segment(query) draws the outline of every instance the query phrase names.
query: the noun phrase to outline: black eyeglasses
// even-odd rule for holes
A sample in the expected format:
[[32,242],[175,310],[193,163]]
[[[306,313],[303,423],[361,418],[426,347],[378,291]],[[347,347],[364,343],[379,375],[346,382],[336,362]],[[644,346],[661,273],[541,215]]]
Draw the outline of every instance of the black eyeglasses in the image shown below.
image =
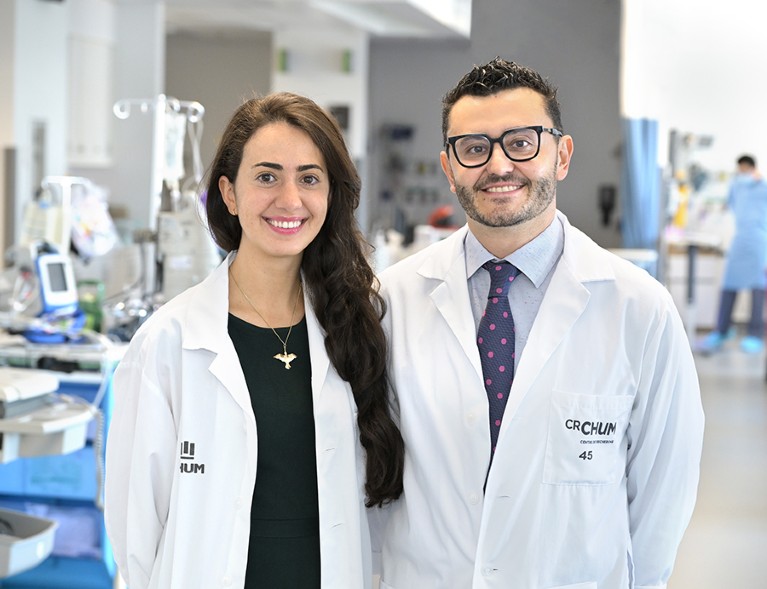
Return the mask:
[[559,129],[540,126],[529,126],[510,129],[506,131],[499,137],[492,138],[484,134],[469,134],[450,137],[447,139],[446,150],[448,145],[452,147],[458,163],[467,168],[476,168],[484,165],[490,160],[494,143],[500,143],[504,153],[510,160],[517,162],[525,162],[533,159],[539,154],[541,132],[547,132],[557,137],[562,137],[563,133]]

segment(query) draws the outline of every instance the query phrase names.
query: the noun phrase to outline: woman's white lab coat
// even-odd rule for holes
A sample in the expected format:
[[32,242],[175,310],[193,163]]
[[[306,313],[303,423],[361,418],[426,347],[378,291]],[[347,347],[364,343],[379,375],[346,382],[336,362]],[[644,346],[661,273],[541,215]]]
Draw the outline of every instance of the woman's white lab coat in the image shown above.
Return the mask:
[[[248,552],[251,502],[255,483],[258,452],[257,425],[238,356],[228,335],[228,266],[234,258],[232,254],[209,277],[161,307],[137,333],[116,372],[114,382],[115,410],[108,435],[106,477],[106,526],[119,568],[131,589],[243,588]],[[319,499],[322,585],[324,589],[370,587],[370,542],[363,495],[364,470],[356,423],[356,407],[350,387],[337,374],[326,356],[323,333],[307,299],[305,302],[311,357]]]
[[483,493],[490,455],[488,407],[467,284],[463,241],[466,229],[382,272],[383,293],[388,301],[393,373],[407,453],[403,498],[391,507],[382,550],[382,589],[497,589],[603,589],[665,587],[680,540],[690,518],[696,497],[704,418],[696,373],[685,332],[668,292],[645,272],[600,248],[558,214],[565,228],[564,251],[551,280],[516,371],[491,470]]

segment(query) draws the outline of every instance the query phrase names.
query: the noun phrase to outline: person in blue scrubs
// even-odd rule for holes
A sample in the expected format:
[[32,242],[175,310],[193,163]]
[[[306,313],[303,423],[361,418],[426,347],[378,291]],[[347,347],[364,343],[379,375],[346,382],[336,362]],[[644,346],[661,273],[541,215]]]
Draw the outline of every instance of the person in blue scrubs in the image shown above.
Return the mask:
[[740,343],[741,350],[750,353],[758,353],[763,350],[764,324],[763,313],[764,309],[767,262],[767,182],[757,170],[755,157],[743,154],[737,161],[738,170],[729,190],[728,203],[735,217],[735,234],[727,255],[716,328],[698,343],[698,350],[703,353],[711,353],[720,349],[730,333],[733,309],[738,291],[750,289],[752,298],[751,315],[746,334]]

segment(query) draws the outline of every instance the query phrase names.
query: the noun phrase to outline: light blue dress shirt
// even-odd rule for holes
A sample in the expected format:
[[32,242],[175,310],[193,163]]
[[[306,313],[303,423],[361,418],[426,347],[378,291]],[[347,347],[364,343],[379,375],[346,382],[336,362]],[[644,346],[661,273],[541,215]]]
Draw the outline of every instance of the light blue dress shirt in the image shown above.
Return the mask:
[[[518,268],[520,272],[509,291],[508,295],[516,332],[515,343],[515,369],[519,363],[535,319],[557,263],[563,251],[564,241],[564,231],[561,221],[556,219],[539,235],[504,259]],[[490,275],[481,265],[490,260],[497,260],[477,239],[472,232],[468,230],[464,243],[468,285],[476,331],[486,305],[490,282]]]

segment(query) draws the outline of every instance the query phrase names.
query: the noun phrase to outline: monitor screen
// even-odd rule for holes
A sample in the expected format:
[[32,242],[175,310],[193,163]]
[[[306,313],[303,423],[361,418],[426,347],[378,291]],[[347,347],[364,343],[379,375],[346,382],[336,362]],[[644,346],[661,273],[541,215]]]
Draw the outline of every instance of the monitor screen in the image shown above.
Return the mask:
[[52,292],[61,292],[67,290],[67,282],[64,264],[59,262],[47,264],[48,274],[49,272],[50,287]]
[[37,256],[36,263],[40,285],[43,313],[55,312],[70,312],[77,309],[78,297],[76,284],[70,259],[66,256],[54,253],[46,253]]

